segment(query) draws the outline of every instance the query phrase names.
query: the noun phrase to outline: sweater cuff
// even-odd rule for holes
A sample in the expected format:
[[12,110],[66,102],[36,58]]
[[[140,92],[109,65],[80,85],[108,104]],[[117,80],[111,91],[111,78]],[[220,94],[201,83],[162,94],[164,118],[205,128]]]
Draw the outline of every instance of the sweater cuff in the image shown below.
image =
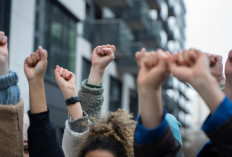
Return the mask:
[[0,90],[0,104],[7,105],[14,105],[18,103],[19,103],[20,99],[20,90],[18,86],[17,87],[18,78],[17,74],[15,72],[9,71],[9,74],[0,77],[0,85],[1,83]]
[[95,85],[87,83],[88,81],[88,79],[84,80],[84,82],[87,87],[94,88],[103,88],[102,82],[99,86],[97,85]]
[[232,117],[232,104],[228,98],[226,97],[225,97],[221,104],[219,106],[214,113],[214,114],[208,116],[204,123],[202,127],[202,130],[207,133],[208,133],[217,129],[218,128],[224,123]]
[[135,136],[135,143],[138,145],[143,145],[152,143],[154,141],[164,133],[167,127],[167,122],[165,118],[164,118],[166,114],[166,112],[164,112],[163,115],[163,119],[161,123],[158,127],[151,129],[147,129],[142,125],[141,121],[141,117],[139,115],[138,119],[135,133],[134,138]]
[[9,71],[9,74],[2,76],[0,76],[0,81],[1,87],[0,85],[0,90],[11,87],[11,86],[16,85],[18,81],[18,77],[16,73],[12,71]]
[[88,118],[88,116],[83,110],[83,117],[73,120],[72,119],[68,114],[68,123],[72,131],[73,131],[77,133],[83,133],[87,131],[88,129],[88,125],[91,124],[91,123]]
[[49,115],[49,108],[48,111],[43,112],[34,114],[30,114],[30,111],[28,111],[28,114],[30,122],[30,127],[45,127],[51,123]]

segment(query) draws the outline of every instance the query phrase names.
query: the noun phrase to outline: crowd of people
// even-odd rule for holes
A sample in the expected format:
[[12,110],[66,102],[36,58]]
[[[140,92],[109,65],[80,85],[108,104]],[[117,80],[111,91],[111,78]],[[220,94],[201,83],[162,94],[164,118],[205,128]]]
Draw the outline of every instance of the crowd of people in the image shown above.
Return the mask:
[[24,70],[29,86],[29,94],[30,110],[24,116],[24,103],[20,96],[20,90],[17,84],[19,79],[17,73],[8,69],[8,40],[4,33],[0,31],[0,156],[19,157],[27,156],[34,157],[150,157],[178,157],[182,156],[181,148],[182,144],[180,129],[181,125],[174,116],[166,112],[163,108],[162,102],[161,85],[171,74],[181,81],[188,83],[199,93],[206,103],[210,111],[209,115],[203,124],[202,129],[210,139],[202,148],[197,155],[200,157],[230,157],[232,153],[232,114],[232,50],[228,55],[225,67],[225,78],[223,72],[223,68],[221,56],[205,53],[195,49],[184,50],[180,52],[172,54],[170,52],[159,49],[148,53],[144,48],[140,51],[135,53],[135,57],[139,70],[137,78],[137,87],[140,112],[136,122],[132,119],[132,115],[125,110],[119,109],[115,112],[109,112],[107,115],[101,116],[101,110],[104,99],[103,96],[103,84],[102,80],[105,68],[114,60],[116,49],[114,45],[107,45],[97,46],[92,53],[92,62],[89,77],[82,82],[80,91],[78,93],[74,73],[57,65],[54,69],[55,79],[64,97],[68,112],[68,117],[65,123],[65,127],[62,144],[58,142],[55,126],[49,117],[49,109],[47,106],[44,85],[44,77],[47,66],[47,51],[40,46],[24,60]]

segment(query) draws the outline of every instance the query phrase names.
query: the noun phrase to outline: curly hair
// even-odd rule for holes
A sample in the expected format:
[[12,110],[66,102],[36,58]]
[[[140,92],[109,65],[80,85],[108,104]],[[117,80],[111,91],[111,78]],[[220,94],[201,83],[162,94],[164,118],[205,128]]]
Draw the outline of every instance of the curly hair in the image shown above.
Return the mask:
[[95,119],[94,118],[94,122],[90,127],[88,133],[87,133],[83,136],[81,144],[77,147],[78,157],[83,157],[89,152],[95,150],[106,150],[118,157],[133,157],[134,155],[133,147],[134,137],[133,138],[135,127],[135,121],[131,119],[132,117],[133,116],[126,111],[121,109],[119,109],[115,112],[110,112],[107,116],[102,118],[101,120]]

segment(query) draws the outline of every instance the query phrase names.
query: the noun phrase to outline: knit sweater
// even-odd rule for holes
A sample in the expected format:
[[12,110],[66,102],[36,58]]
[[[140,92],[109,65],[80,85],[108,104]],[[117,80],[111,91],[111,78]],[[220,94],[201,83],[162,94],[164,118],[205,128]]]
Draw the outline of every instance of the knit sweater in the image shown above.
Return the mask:
[[0,78],[0,155],[1,157],[5,156],[14,157],[22,157],[23,155],[23,102],[20,98],[19,88],[17,85],[18,79],[17,74],[11,71],[8,75],[2,76]]
[[[65,156],[66,157],[77,157],[77,154],[76,149],[81,141],[82,136],[86,133],[88,132],[88,128],[85,124],[91,123],[88,118],[88,115],[84,112],[84,117],[74,120],[72,120],[70,116],[65,124],[64,136],[63,137],[62,146]],[[81,90],[79,91],[79,95],[81,99],[81,103],[83,110],[87,112],[88,113],[90,117],[95,117],[100,118],[101,113],[101,109],[103,102],[104,99],[102,94],[103,92],[103,87],[101,86],[98,88],[89,87],[87,84],[87,79],[82,82]]]
[[18,81],[18,77],[16,73],[12,71],[9,71],[9,74],[0,77],[0,104],[5,105],[11,104],[12,105],[17,104],[20,100],[20,94],[19,87],[17,85]]

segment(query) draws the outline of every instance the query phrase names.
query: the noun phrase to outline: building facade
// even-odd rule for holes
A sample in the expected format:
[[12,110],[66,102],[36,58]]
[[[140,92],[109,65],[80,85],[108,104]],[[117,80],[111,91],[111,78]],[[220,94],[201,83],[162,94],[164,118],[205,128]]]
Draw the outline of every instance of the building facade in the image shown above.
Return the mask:
[[[112,44],[116,46],[117,50],[115,61],[110,64],[105,71],[103,80],[104,92],[104,101],[102,109],[102,114],[107,113],[109,111],[114,111],[118,108],[123,108],[133,113],[135,118],[138,113],[138,98],[136,90],[136,78],[138,70],[134,57],[135,52],[144,47],[148,50],[155,50],[160,48],[174,52],[178,51],[184,48],[185,42],[185,8],[183,0],[79,0],[0,0],[0,29],[6,32],[9,38],[9,62],[10,68],[16,71],[19,75],[20,80],[19,84],[21,91],[21,96],[24,100],[25,104],[25,112],[29,109],[28,86],[26,78],[23,71],[23,63],[25,58],[32,52],[36,50],[39,45],[48,50],[48,65],[45,80],[45,86],[47,103],[50,109],[52,119],[55,123],[60,136],[62,135],[67,114],[66,106],[62,94],[57,85],[54,78],[54,69],[57,64],[74,72],[77,75],[76,84],[79,90],[82,81],[87,78],[90,70],[92,50],[98,45]],[[181,114],[188,114],[185,104],[188,99],[185,93],[189,86],[171,77],[163,84],[163,98],[164,106],[168,112],[173,113],[186,127],[185,120]]]

